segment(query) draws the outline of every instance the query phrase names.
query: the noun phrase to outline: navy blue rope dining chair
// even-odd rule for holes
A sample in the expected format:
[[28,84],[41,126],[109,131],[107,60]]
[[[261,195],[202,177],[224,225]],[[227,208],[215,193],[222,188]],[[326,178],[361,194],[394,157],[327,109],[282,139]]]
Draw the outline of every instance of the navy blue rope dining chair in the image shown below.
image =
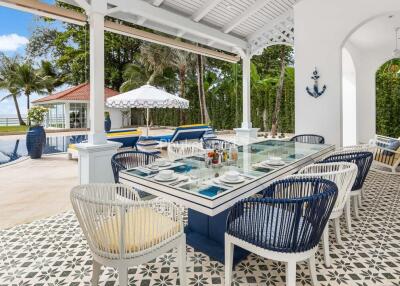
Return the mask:
[[[356,164],[358,168],[357,175],[351,191],[349,201],[346,207],[347,217],[350,217],[350,198],[353,197],[353,202],[356,219],[359,215],[358,207],[361,206],[361,198],[363,190],[364,183],[368,174],[373,161],[374,156],[372,152],[364,151],[352,152],[344,151],[342,152],[336,152],[319,162],[321,163],[348,162]],[[351,223],[349,220],[348,227],[349,231],[351,231]]]
[[290,141],[295,142],[313,144],[324,144],[325,142],[325,141],[324,137],[319,135],[313,134],[299,134],[301,135],[297,135],[291,138]]
[[296,281],[296,262],[308,259],[313,282],[316,283],[315,254],[317,247],[336,201],[338,189],[335,183],[324,178],[311,178],[290,178],[275,182],[263,190],[263,198],[249,198],[236,203],[231,209],[227,219],[225,238],[225,285],[231,285],[232,277],[233,252],[235,245],[269,259],[287,262],[288,266],[286,276],[287,285],[294,286]]
[[111,164],[113,172],[114,178],[115,183],[119,183],[119,171],[134,168],[140,166],[144,166],[152,163],[159,157],[156,155],[148,153],[141,151],[125,151],[114,154],[111,159]]

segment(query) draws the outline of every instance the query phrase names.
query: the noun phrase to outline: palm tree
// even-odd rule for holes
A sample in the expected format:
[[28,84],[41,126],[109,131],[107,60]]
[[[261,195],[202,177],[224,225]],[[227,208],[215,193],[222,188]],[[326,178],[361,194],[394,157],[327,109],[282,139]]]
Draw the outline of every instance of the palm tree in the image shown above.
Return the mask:
[[126,65],[123,72],[123,79],[124,81],[120,87],[120,92],[126,92],[139,87],[146,83],[148,80],[148,76],[147,74],[143,72],[144,68],[143,66],[138,65],[134,63],[133,63]]
[[65,83],[66,79],[66,75],[60,72],[55,68],[51,62],[42,60],[41,65],[38,71],[38,74],[41,78],[43,82],[44,87],[50,95],[57,87],[59,87]]
[[200,107],[201,119],[201,123],[205,123],[209,124],[210,120],[209,114],[207,108],[205,92],[204,81],[204,57],[201,55],[197,55],[197,60],[196,64],[197,72],[197,80],[199,99]]
[[167,47],[156,44],[146,43],[141,46],[140,52],[141,50],[140,60],[145,67],[151,74],[148,80],[148,84],[153,84],[156,77],[157,76],[162,74],[165,68],[167,68],[170,64],[170,60],[169,62],[170,57],[171,49]]
[[[194,55],[188,52],[181,50],[174,49],[171,51],[171,55],[169,63],[170,65],[178,70],[179,85],[179,89],[180,97],[185,98],[186,98],[186,88],[185,90],[187,72],[188,68],[189,68],[193,67],[195,60],[195,59]],[[180,109],[180,120],[182,124],[186,121],[186,117],[184,113]]]
[[280,110],[283,92],[284,82],[286,70],[287,62],[287,53],[286,46],[282,45],[281,47],[280,56],[280,71],[279,80],[276,92],[275,106],[274,111],[272,115],[272,121],[271,134],[273,138],[277,135]]
[[18,102],[17,97],[21,95],[19,88],[15,86],[14,81],[14,74],[19,64],[19,58],[17,57],[10,58],[1,53],[0,62],[0,89],[6,90],[10,93],[0,99],[0,102],[10,98],[12,98],[15,106],[18,119],[20,125],[27,125],[22,118]]
[[17,65],[16,69],[13,75],[14,76],[13,83],[17,89],[24,93],[26,97],[27,103],[27,109],[30,110],[30,95],[33,93],[43,94],[46,89],[46,85],[44,80],[40,76],[38,70],[35,69],[30,61],[23,62],[25,63]]

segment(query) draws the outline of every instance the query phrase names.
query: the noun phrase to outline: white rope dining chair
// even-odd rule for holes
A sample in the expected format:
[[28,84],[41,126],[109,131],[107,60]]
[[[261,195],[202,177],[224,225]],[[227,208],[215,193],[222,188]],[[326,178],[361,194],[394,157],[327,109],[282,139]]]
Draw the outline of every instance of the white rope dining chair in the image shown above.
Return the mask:
[[162,254],[174,248],[178,248],[178,257],[180,281],[181,286],[186,284],[186,239],[183,230],[183,217],[181,209],[173,203],[159,200],[155,201],[141,201],[137,193],[129,187],[119,184],[91,184],[77,186],[73,188],[70,195],[72,204],[93,256],[93,266],[92,285],[98,285],[101,265],[117,268],[119,273],[119,285],[124,286],[128,285],[128,268],[149,262]]
[[[344,211],[344,207],[348,208],[346,215],[347,224],[350,232],[351,228],[350,207],[350,193],[357,175],[357,164],[346,162],[340,162],[336,163],[332,163],[312,164],[301,169],[297,175],[291,177],[314,177],[326,179],[335,183],[338,188],[338,196],[329,219],[334,220],[336,239],[338,244],[342,244],[340,229],[340,218]],[[327,224],[323,234],[323,240],[325,263],[326,267],[330,267],[331,263],[329,252],[329,224]]]
[[[361,144],[357,145],[345,146],[341,147],[327,155],[324,159],[325,159],[333,155],[348,154],[356,152],[370,152],[374,154],[376,153],[377,147],[370,143],[367,144]],[[365,195],[363,189],[361,191],[361,195],[357,196],[358,206],[362,207],[361,206],[362,204],[362,199]]]
[[175,160],[187,157],[198,155],[204,155],[206,151],[207,150],[203,149],[202,144],[197,142],[175,142],[177,143],[172,143],[168,144],[168,148],[167,148],[169,160]]

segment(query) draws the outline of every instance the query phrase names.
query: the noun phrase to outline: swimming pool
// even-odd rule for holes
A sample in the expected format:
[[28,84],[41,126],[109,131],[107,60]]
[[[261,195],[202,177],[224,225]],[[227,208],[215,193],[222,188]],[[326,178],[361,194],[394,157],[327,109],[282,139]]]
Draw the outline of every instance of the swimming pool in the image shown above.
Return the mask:
[[[11,140],[0,140],[0,165],[12,162],[20,158],[28,155],[25,139],[13,139]],[[44,154],[53,154],[66,152],[69,144],[81,143],[83,141],[87,140],[87,135],[72,135],[74,136],[46,137],[46,143],[44,149]]]

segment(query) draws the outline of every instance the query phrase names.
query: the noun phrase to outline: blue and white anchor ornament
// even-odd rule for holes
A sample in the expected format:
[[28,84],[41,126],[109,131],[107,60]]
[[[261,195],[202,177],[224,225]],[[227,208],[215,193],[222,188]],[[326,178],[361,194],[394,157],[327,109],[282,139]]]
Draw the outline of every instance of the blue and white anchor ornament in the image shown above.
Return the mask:
[[325,85],[323,86],[321,92],[319,89],[319,79],[320,77],[317,68],[314,69],[313,76],[310,78],[314,80],[314,85],[312,91],[311,88],[307,87],[306,90],[309,95],[315,98],[317,98],[324,94],[327,88],[327,86]]

